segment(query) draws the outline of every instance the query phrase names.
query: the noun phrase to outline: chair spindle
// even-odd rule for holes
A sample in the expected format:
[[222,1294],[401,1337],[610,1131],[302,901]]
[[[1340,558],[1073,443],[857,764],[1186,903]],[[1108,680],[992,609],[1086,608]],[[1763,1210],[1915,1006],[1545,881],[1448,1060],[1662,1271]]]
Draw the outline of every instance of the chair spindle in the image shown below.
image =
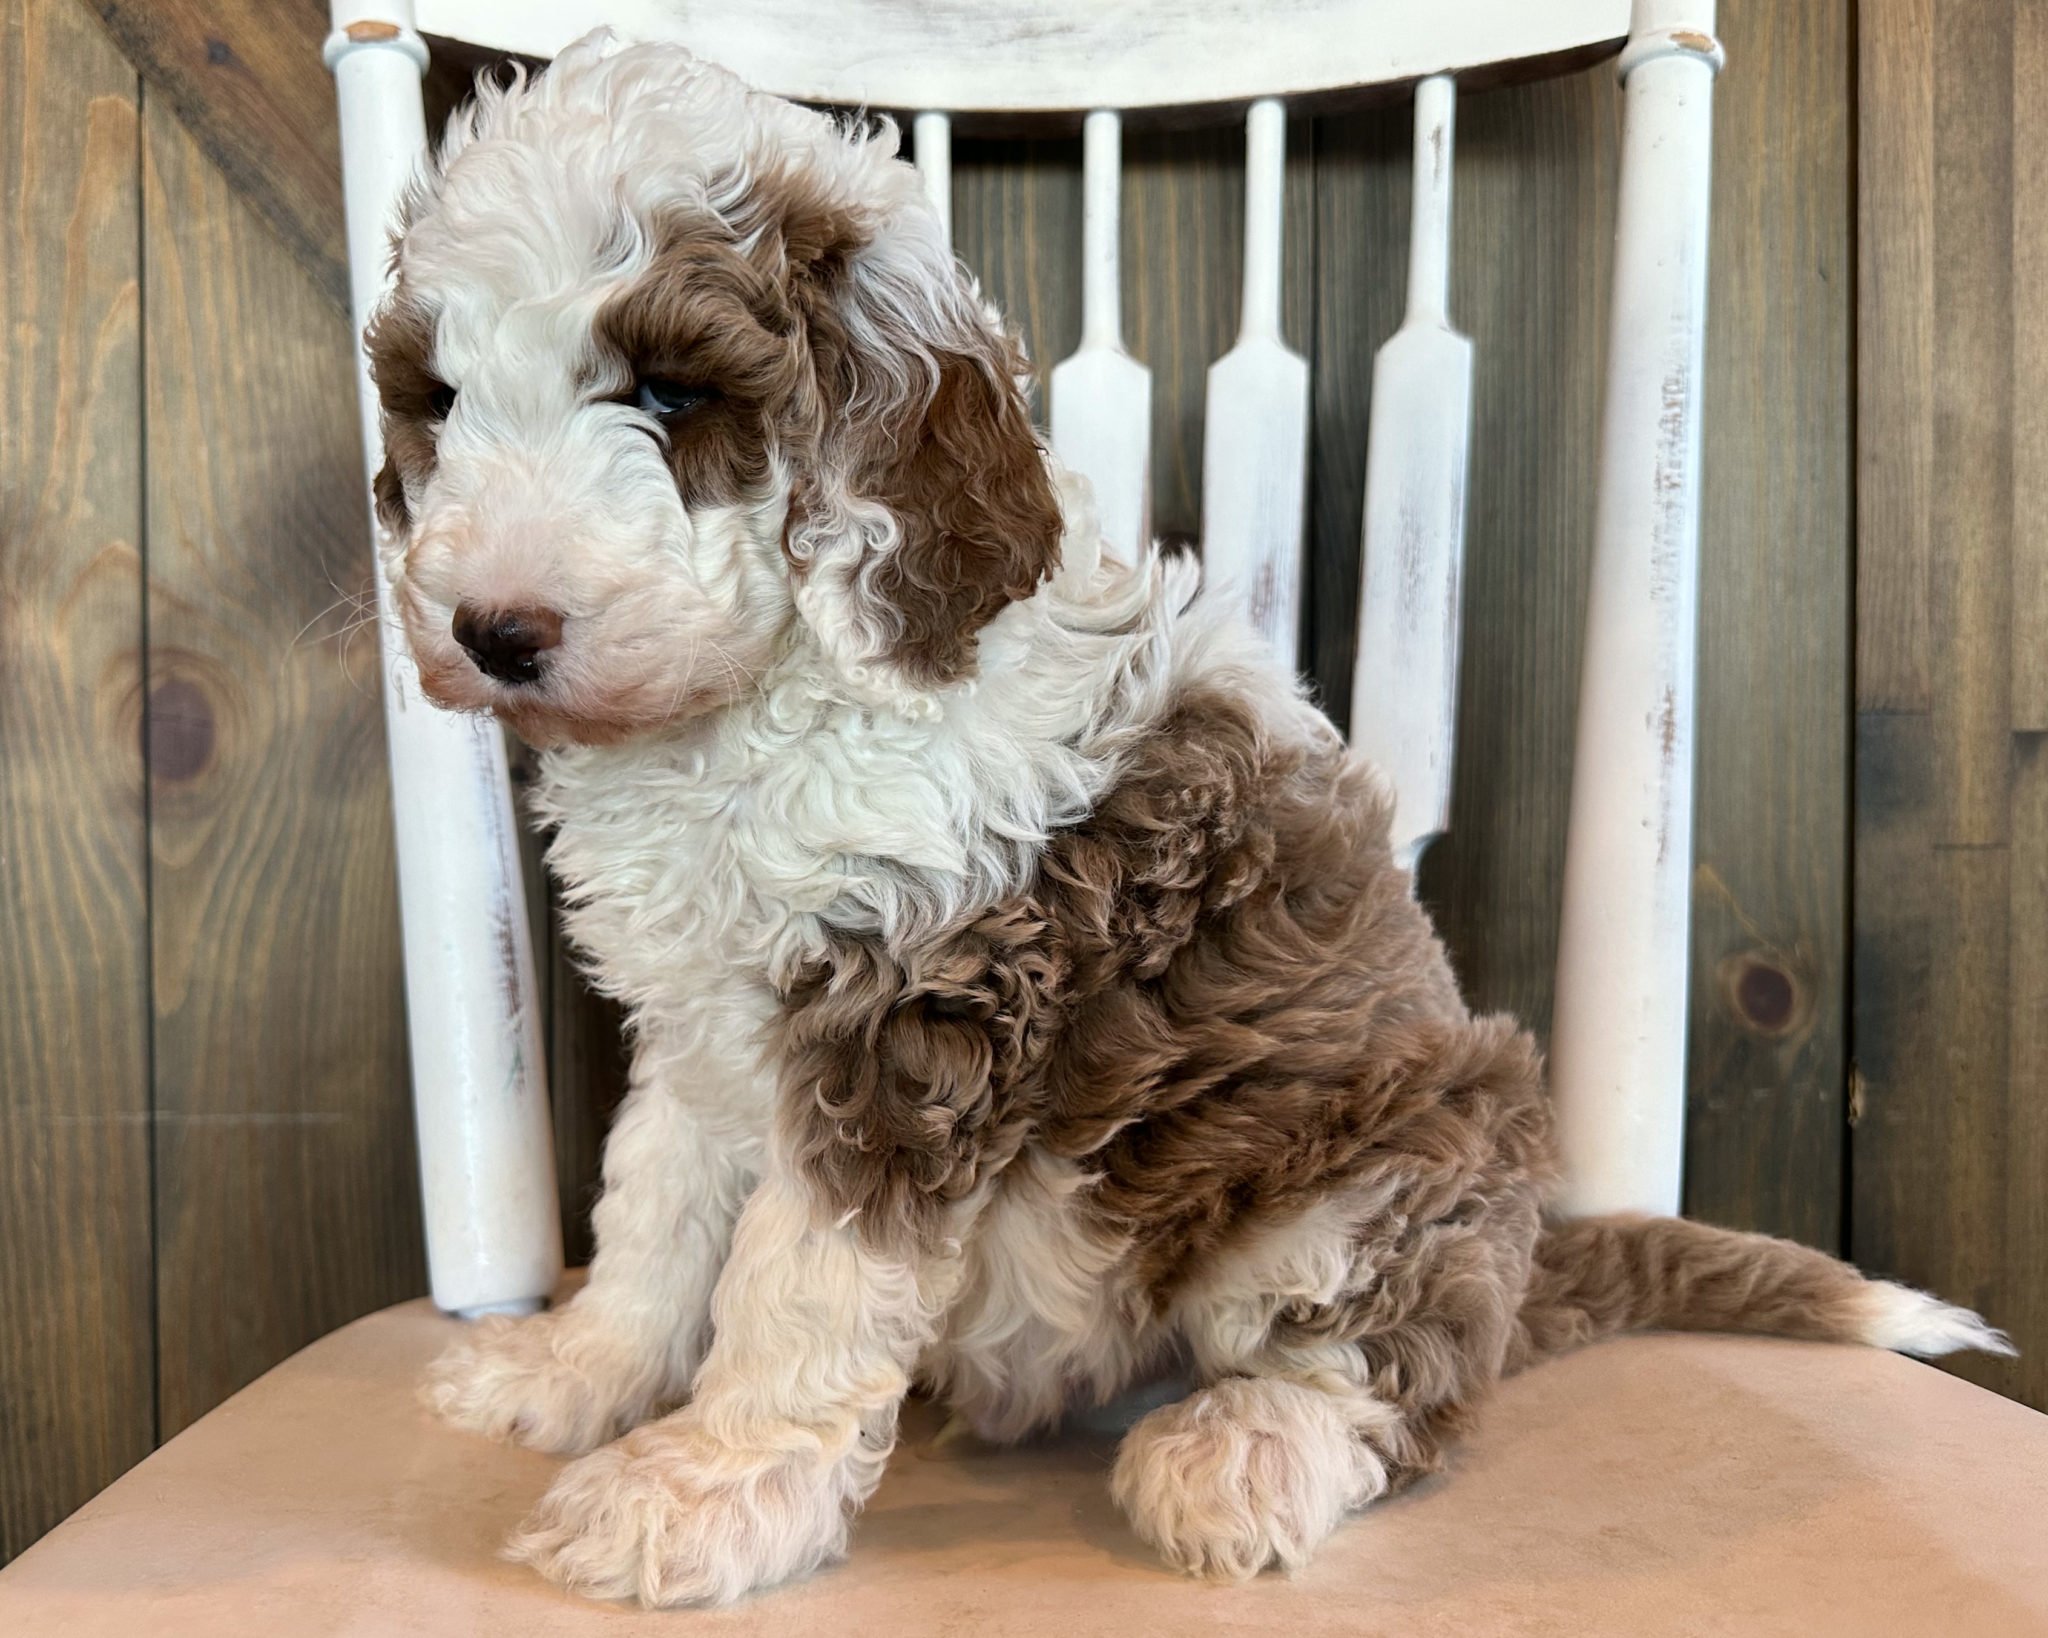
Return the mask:
[[[425,700],[381,571],[375,575],[399,880],[411,1065],[431,1290],[436,1306],[455,1313],[525,1312],[539,1307],[560,1276],[562,1257],[542,1035],[520,855],[502,731],[490,718],[441,711]],[[357,335],[386,288],[393,208],[427,149],[420,80],[428,59],[409,0],[334,0],[324,58],[335,76],[344,162],[347,237]],[[360,347],[356,357],[367,474],[374,476],[383,459],[377,394]]]
[[1092,483],[1103,538],[1116,553],[1130,559],[1151,540],[1148,480],[1151,433],[1151,374],[1123,348],[1120,316],[1120,117],[1113,111],[1089,113],[1084,126],[1083,330],[1080,347],[1052,373],[1050,427],[1053,446],[1062,461]]
[[1451,328],[1448,311],[1455,88],[1450,77],[1422,81],[1417,93],[1407,308],[1403,325],[1377,354],[1371,403],[1358,644],[1352,696],[1351,740],[1391,781],[1397,798],[1392,839],[1398,859],[1412,870],[1429,841],[1448,826],[1456,716],[1462,573],[1474,354],[1472,342]]
[[1307,479],[1310,371],[1306,359],[1286,346],[1282,334],[1282,261],[1285,203],[1286,122],[1283,103],[1270,97],[1252,104],[1247,123],[1243,298],[1239,340],[1208,372],[1204,439],[1203,559],[1210,583],[1231,587],[1245,599],[1250,617],[1290,666],[1296,666],[1303,580],[1303,533]]
[[913,129],[915,163],[922,176],[948,245],[953,242],[952,217],[952,179],[950,141],[950,117],[944,112],[926,111],[915,114]]
[[1680,1209],[1685,1118],[1697,634],[1700,416],[1709,224],[1713,84],[1723,56],[1713,34],[1713,0],[1636,0],[1631,36],[1620,63],[1625,102],[1610,346],[1600,448],[1600,479],[1564,879],[1551,1060],[1565,1170],[1564,1206],[1576,1212]]

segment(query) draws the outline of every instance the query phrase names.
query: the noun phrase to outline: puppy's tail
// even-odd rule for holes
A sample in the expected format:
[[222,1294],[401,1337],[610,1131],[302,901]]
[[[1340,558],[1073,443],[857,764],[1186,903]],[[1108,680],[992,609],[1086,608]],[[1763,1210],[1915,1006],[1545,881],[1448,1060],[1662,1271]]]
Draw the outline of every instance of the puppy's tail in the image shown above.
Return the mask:
[[1514,1365],[1525,1365],[1602,1337],[1642,1330],[1728,1332],[1867,1344],[1925,1358],[1967,1349],[2009,1355],[2015,1351],[2009,1339],[1971,1312],[1905,1286],[1863,1278],[1853,1267],[1815,1250],[1788,1241],[1672,1218],[1622,1215],[1549,1223],[1538,1241],[1531,1281],[1522,1306]]

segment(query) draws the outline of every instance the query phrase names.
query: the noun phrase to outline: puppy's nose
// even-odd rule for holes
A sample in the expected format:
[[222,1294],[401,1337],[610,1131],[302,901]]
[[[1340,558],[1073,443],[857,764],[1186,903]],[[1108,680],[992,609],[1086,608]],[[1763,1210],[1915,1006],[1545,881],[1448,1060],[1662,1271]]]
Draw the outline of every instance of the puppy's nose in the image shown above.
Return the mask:
[[465,601],[456,607],[451,630],[456,640],[483,673],[508,685],[530,684],[541,680],[544,653],[560,644],[562,623],[560,613],[544,607],[481,609]]

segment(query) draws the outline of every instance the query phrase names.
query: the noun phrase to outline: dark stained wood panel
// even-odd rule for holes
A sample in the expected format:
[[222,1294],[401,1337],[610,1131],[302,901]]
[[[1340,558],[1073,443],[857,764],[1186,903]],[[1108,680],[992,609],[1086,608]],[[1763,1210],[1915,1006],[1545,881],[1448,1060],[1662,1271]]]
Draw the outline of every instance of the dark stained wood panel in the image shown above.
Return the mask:
[[329,27],[325,0],[85,0],[141,72],[158,98],[187,128],[232,189],[250,204],[338,311],[348,309],[348,276],[334,89],[320,52]]
[[1995,1267],[1985,1302],[2022,1348],[2021,1363],[1990,1379],[1994,1386],[2048,1409],[2048,1237],[2048,1097],[2043,1096],[2039,1065],[2048,1064],[2048,733],[2030,730],[2015,737],[2010,860],[2007,874],[2010,991],[2006,997],[2008,1077],[1999,1097],[1979,1123],[1981,1143],[1996,1156],[2001,1170]]
[[362,1312],[418,1293],[425,1285],[407,1077],[395,874],[374,644],[320,637],[322,611],[367,591],[372,568],[347,327],[163,104],[151,95],[145,121],[153,819],[160,1388],[164,1434],[172,1433],[291,1350]]
[[2048,393],[2041,390],[2048,381],[2048,8],[2026,3],[2014,9],[2012,58],[2013,168],[2012,225],[2012,312],[2015,327],[2013,417],[2013,516],[2027,525],[2016,529],[2011,540],[2012,727],[2029,732],[2048,732],[2048,532],[2033,522],[2048,517]]
[[[2028,467],[2038,383],[2016,374],[2038,345],[2017,300],[2040,275],[2038,235],[2018,192],[2040,169],[2039,85],[2019,81],[2040,59],[2039,20],[2001,0],[1960,0],[1935,12],[1924,0],[1866,0],[1860,15],[1861,257],[1864,273],[1858,312],[1861,462],[1857,589],[1865,649],[1902,607],[1925,610],[1924,686],[1909,692],[1877,662],[1858,676],[1853,1038],[1861,1111],[1853,1138],[1852,1251],[1864,1264],[1971,1304],[2014,1331],[2023,1353],[2016,1363],[1965,1359],[1956,1370],[2038,1406],[2048,1406],[2048,1316],[2041,1271],[2048,1266],[2048,1123],[2038,1071],[2048,987],[2042,932],[2044,849],[2042,734],[2033,727],[2031,668],[2016,587],[2042,564],[2036,520],[2018,510],[2041,481]],[[1925,480],[1902,490],[1883,473],[1873,434],[1928,453]],[[1931,248],[1923,277],[1889,276]],[[1900,129],[1925,133],[1916,147],[1900,146]]]
[[1686,1210],[1693,1215],[1842,1250],[1847,1098],[1848,868],[1852,626],[1854,195],[1851,115],[1853,0],[1722,0],[1721,27],[1732,65],[1718,83],[1705,405],[1700,708]]
[[1925,398],[1933,367],[1935,230],[1931,201],[1934,160],[1933,42],[1936,0],[1865,0],[1860,6],[1857,95],[1859,118],[1857,492],[1858,505],[1856,690],[1859,709],[1925,711],[1929,698],[1928,562],[1934,460],[1933,429]]
[[[1041,390],[1033,411],[1042,426],[1047,415],[1043,387],[1052,369],[1077,347],[1081,328],[1080,285],[1076,275],[1082,224],[1081,145],[1078,139],[996,141],[955,139],[953,234],[957,253],[1026,341]],[[1127,296],[1125,317],[1128,346],[1131,315]]]
[[70,0],[26,0],[0,13],[0,175],[7,231],[0,243],[0,333],[8,338],[0,404],[0,1563],[147,1454],[153,1442],[145,806],[141,730],[142,613],[136,76]]
[[[0,1309],[38,1322],[0,1329],[0,1558],[149,1448],[160,1350],[165,1433],[305,1339],[422,1284],[374,644],[335,638],[368,583],[344,300],[338,154],[320,0],[21,0],[0,24],[0,161],[16,235],[0,252],[0,307],[11,341],[0,430],[0,930]],[[2018,1365],[1964,1364],[1979,1381],[2048,1403],[2048,1106],[2029,1071],[2048,1051],[2048,538],[2036,527],[2048,487],[2048,12],[1999,0],[1723,1],[1708,389],[1689,1210],[1840,1246],[1872,1267],[1980,1305],[2023,1342]],[[1547,1026],[1587,563],[1620,119],[1611,67],[1461,100],[1454,311],[1480,353],[1455,825],[1422,878],[1474,998]],[[1391,104],[1291,129],[1286,330],[1316,367],[1306,665],[1334,713],[1348,713],[1372,357],[1402,314],[1411,113]],[[1243,136],[1229,125],[1126,133],[1125,338],[1154,372],[1156,522],[1171,537],[1198,536],[1204,375],[1236,333]],[[1080,143],[974,138],[955,143],[958,244],[1049,370],[1079,338]],[[584,986],[552,921],[538,924],[565,1233],[585,1257],[599,1143],[625,1071],[617,1012]],[[445,111],[473,63],[439,50],[427,93]],[[150,166],[143,246],[137,70]]]

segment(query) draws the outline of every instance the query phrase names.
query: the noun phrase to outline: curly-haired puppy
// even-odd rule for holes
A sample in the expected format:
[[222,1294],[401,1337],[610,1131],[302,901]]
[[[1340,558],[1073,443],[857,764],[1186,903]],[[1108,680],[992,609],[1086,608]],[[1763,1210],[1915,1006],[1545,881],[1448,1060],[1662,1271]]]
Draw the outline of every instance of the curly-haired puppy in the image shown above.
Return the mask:
[[515,1554],[572,1588],[656,1604],[728,1600],[834,1559],[888,1459],[903,1394],[922,1380],[986,1436],[1013,1441],[1169,1368],[1197,1386],[1129,1431],[1110,1481],[1134,1528],[1176,1567],[1231,1579],[1304,1562],[1346,1513],[1434,1468],[1503,1370],[1631,1326],[1752,1330],[1933,1351],[2004,1345],[1974,1317],[1792,1245],[1670,1220],[1544,1221],[1555,1162],[1538,1050],[1509,1019],[1473,1017],[1389,847],[1386,792],[1187,561],[1106,557],[1086,497],[1037,444],[1019,388],[1021,354],[955,261],[887,125],[847,124],[760,94],[680,51],[591,40],[533,80],[480,89],[410,200],[372,350],[390,460],[376,486],[397,599],[427,694],[450,708],[493,712],[546,750],[540,796],[574,939],[634,1023],[632,1088],[608,1142],[590,1283],[562,1310],[480,1329],[437,1366],[427,1396],[456,1425],[583,1458],[567,1467],[514,1541]]

